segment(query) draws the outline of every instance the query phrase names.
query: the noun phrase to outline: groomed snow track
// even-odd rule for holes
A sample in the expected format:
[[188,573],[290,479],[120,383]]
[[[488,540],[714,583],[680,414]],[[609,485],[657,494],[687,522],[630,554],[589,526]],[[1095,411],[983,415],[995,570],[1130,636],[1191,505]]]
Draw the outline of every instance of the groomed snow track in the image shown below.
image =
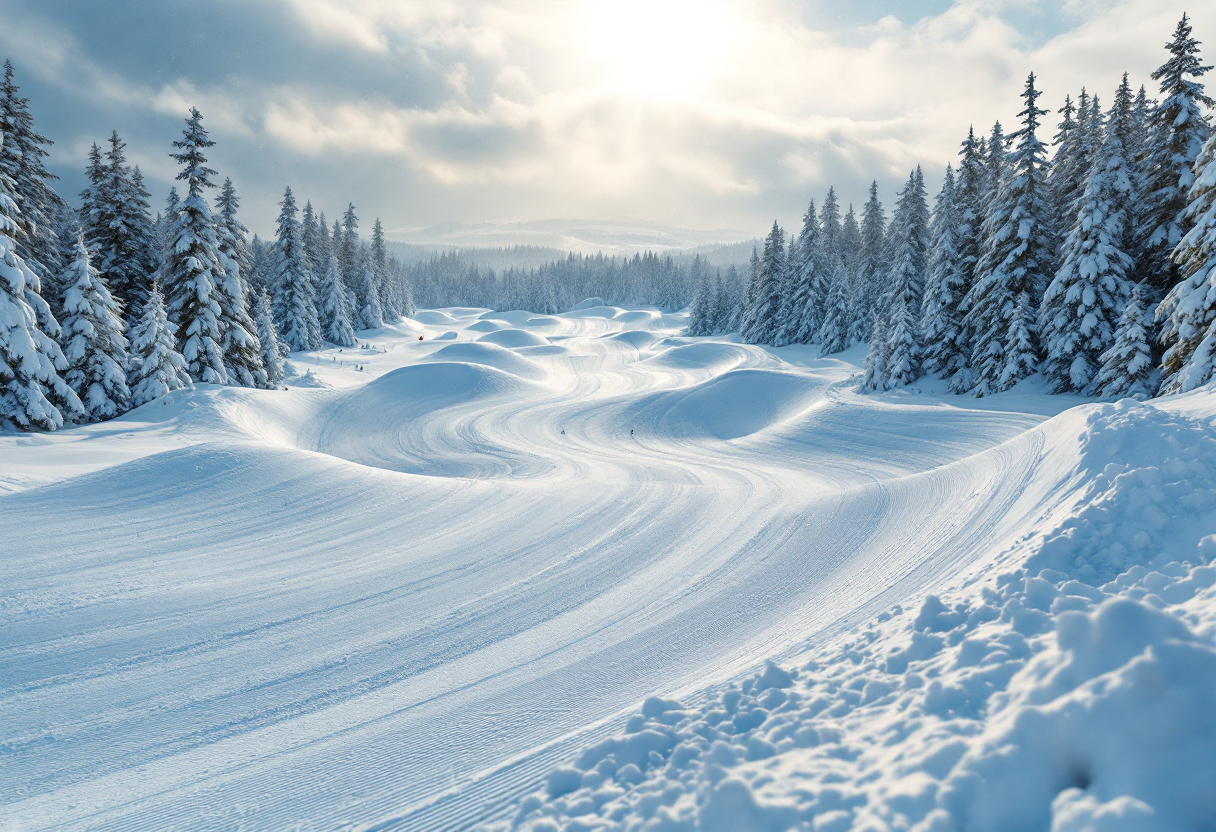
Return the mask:
[[[982,408],[974,401],[864,397],[853,393],[855,364],[713,341],[677,339],[678,316],[636,315],[599,307],[570,316],[486,315],[498,328],[481,343],[481,317],[468,310],[376,333],[371,350],[294,357],[324,387],[276,392],[202,389],[167,406],[154,403],[112,423],[39,437],[0,435],[0,829],[462,829],[499,816],[575,750],[614,729],[650,693],[696,699],[696,690],[842,632],[896,603],[910,603],[1002,549],[1041,512],[1048,487],[1034,473],[1043,451],[1042,414]],[[417,335],[454,331],[458,340],[418,342]]]

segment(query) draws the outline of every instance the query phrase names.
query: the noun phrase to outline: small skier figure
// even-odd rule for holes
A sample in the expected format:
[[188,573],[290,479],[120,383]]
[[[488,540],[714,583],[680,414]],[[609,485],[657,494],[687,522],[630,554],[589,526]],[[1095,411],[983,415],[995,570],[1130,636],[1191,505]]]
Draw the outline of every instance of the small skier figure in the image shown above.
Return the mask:
[[630,434],[632,438],[634,435],[634,429],[631,428]]

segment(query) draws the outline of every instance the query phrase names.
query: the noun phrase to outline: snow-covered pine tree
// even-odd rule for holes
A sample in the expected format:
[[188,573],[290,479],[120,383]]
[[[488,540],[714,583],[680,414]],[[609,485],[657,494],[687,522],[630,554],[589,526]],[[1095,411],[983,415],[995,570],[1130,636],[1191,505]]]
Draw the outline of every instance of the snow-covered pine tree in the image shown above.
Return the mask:
[[922,171],[918,165],[897,197],[894,215],[888,235],[890,255],[892,259],[887,280],[887,292],[881,307],[887,309],[898,300],[902,300],[907,311],[914,321],[920,314],[924,289],[929,243],[929,217]]
[[368,251],[369,261],[376,283],[385,320],[391,323],[399,321],[402,315],[402,302],[398,285],[395,280],[396,275],[389,267],[388,254],[381,220],[377,217],[374,221],[370,246]]
[[250,291],[254,293],[269,293],[273,279],[275,264],[275,252],[273,244],[265,242],[255,233],[250,243],[251,267],[247,281]]
[[780,347],[796,342],[794,337],[798,327],[799,314],[794,305],[795,288],[798,280],[798,264],[800,257],[796,238],[791,234],[784,261],[779,290],[780,306],[773,327],[773,335],[769,342],[772,346]]
[[363,265],[360,295],[364,298],[364,304],[359,316],[361,329],[371,330],[380,328],[384,326],[383,313],[379,299],[379,292],[376,278],[370,263],[365,261]]
[[1192,168],[1211,130],[1202,107],[1213,107],[1216,102],[1205,94],[1200,78],[1213,67],[1203,65],[1198,55],[1200,42],[1193,38],[1190,23],[1185,13],[1177,26],[1172,41],[1165,46],[1171,57],[1151,75],[1159,82],[1162,100],[1153,114],[1154,139],[1146,164],[1146,204],[1136,247],[1141,254],[1135,270],[1159,296],[1169,291],[1181,278],[1179,267],[1171,255],[1191,226],[1188,210],[1189,192],[1194,181]]
[[772,228],[764,243],[763,255],[758,265],[752,309],[748,317],[747,331],[740,334],[747,343],[764,344],[770,343],[781,304],[780,292],[782,287],[785,264],[784,234],[775,221]]
[[821,354],[826,355],[838,353],[848,348],[849,344],[848,338],[852,312],[849,274],[845,262],[840,258],[833,268],[829,280],[829,289],[825,304],[824,320],[815,339],[821,344]]
[[1028,292],[1023,291],[1017,295],[1014,305],[1014,312],[1009,321],[1009,330],[1006,340],[1006,358],[998,384],[998,389],[1007,390],[1020,380],[1035,373],[1037,365],[1038,338],[1034,304]]
[[334,241],[339,247],[339,262],[342,269],[343,279],[349,289],[355,292],[357,301],[355,309],[362,309],[365,300],[360,293],[362,282],[362,268],[358,230],[359,226],[353,203],[349,203],[343,214],[341,236],[335,228]]
[[1024,375],[1033,372],[1037,362],[1035,344],[1025,342],[1024,337],[1034,337],[1037,300],[1047,284],[1046,267],[1052,259],[1044,178],[1047,166],[1045,147],[1036,135],[1040,117],[1047,112],[1037,107],[1038,92],[1031,73],[1022,96],[1027,104],[1019,115],[1024,126],[1012,136],[1018,143],[1008,160],[1004,178],[983,226],[983,248],[977,268],[977,281],[968,294],[966,320],[972,340],[970,365],[974,374],[976,396],[1006,390]]
[[[31,301],[46,306],[37,292],[38,278],[15,250],[14,236],[21,232],[13,217],[19,214],[18,206],[11,195],[12,181],[4,169],[0,169],[0,421],[10,423],[22,430],[54,430],[85,415],[77,394],[66,383],[60,374],[67,370],[67,362],[57,342],[42,327],[39,311]],[[56,323],[55,336],[60,331]]]
[[848,339],[854,343],[868,340],[871,336],[876,310],[883,292],[882,280],[887,268],[888,260],[885,247],[886,231],[886,219],[882,204],[879,200],[876,180],[872,181],[867,202],[863,209],[861,225],[861,247],[853,293],[852,328]]
[[115,417],[129,409],[131,398],[126,376],[128,342],[125,336],[120,306],[110,293],[104,279],[92,265],[84,240],[81,235],[77,241],[75,259],[66,272],[62,282],[67,286],[63,304],[65,315],[61,337],[64,354],[68,364],[64,379],[80,398],[89,421],[104,421]]
[[188,184],[188,195],[181,202],[171,226],[172,246],[166,259],[164,274],[167,288],[169,317],[176,325],[179,348],[192,378],[197,382],[223,384],[228,381],[221,344],[224,336],[224,318],[217,294],[217,284],[224,278],[224,270],[219,258],[216,225],[203,191],[215,184],[208,178],[216,172],[207,167],[203,150],[214,145],[202,124],[202,115],[193,107],[181,140],[172,143],[181,151],[171,155],[183,168],[176,178]]
[[13,237],[18,255],[48,291],[54,288],[51,281],[63,270],[62,250],[71,241],[61,241],[57,235],[55,217],[67,205],[50,184],[59,178],[47,170],[44,161],[53,142],[37,132],[28,104],[14,80],[14,70],[10,61],[5,61],[3,80],[0,84],[0,134],[4,135],[0,148],[0,168],[10,179],[9,194],[18,206],[11,218],[18,228]]
[[247,228],[241,223],[237,216],[239,209],[240,201],[231,179],[226,177],[216,201],[217,214],[216,221],[227,233],[239,271],[241,281],[247,292],[249,288],[247,277],[252,268],[252,255]]
[[126,146],[114,130],[100,172],[100,181],[86,189],[88,214],[85,241],[99,274],[128,317],[133,320],[144,301],[157,265],[158,246],[149,214],[148,195],[139,172],[127,166],[124,151]]
[[1101,356],[1101,366],[1093,384],[1094,392],[1100,396],[1114,398],[1131,398],[1142,400],[1151,397],[1152,389],[1150,384],[1153,364],[1148,328],[1145,321],[1146,312],[1142,297],[1142,289],[1137,285],[1121,314],[1113,342],[1106,352]]
[[1186,211],[1186,221],[1191,228],[1180,242],[1173,255],[1184,277],[1168,293],[1157,308],[1156,319],[1162,325],[1161,342],[1166,348],[1162,363],[1163,375],[1160,394],[1187,392],[1211,381],[1216,370],[1216,132],[1207,141],[1194,166],[1194,180],[1189,193],[1190,201]]
[[327,265],[329,253],[328,249],[329,245],[328,231],[324,224],[323,213],[319,219],[314,210],[310,200],[305,204],[301,217],[301,243],[308,265],[308,271],[313,277],[315,284],[319,276],[324,274]]
[[130,347],[130,361],[127,378],[133,407],[138,407],[160,398],[175,390],[182,389],[192,390],[193,386],[185,360],[175,347],[175,338],[168,320],[163,297],[157,284],[153,284],[138,320],[131,330]]
[[284,371],[281,361],[281,350],[275,329],[268,295],[263,291],[258,291],[254,296],[253,304],[254,310],[254,320],[261,349],[261,355],[269,389],[281,389],[284,381]]
[[887,347],[885,387],[888,389],[905,386],[922,376],[920,340],[916,318],[909,308],[903,295],[894,295],[894,301],[887,314],[890,320],[887,332]]
[[822,237],[813,198],[803,216],[803,223],[798,236],[797,255],[793,263],[793,276],[789,290],[791,314],[790,320],[789,343],[810,343],[814,340],[823,320],[825,298],[821,294],[826,279],[824,275],[825,261],[822,249]]
[[335,253],[331,252],[324,276],[319,286],[319,309],[325,340],[341,347],[353,346],[355,341],[350,312],[347,301],[347,294],[341,280],[340,267]]
[[985,169],[984,200],[981,222],[986,221],[994,208],[1001,185],[1005,179],[1007,162],[1006,158],[1008,141],[1004,135],[1002,123],[998,120],[994,124],[985,146],[986,154],[984,158]]
[[937,196],[931,223],[927,273],[920,318],[920,330],[923,346],[923,368],[926,373],[953,380],[967,369],[962,328],[962,303],[968,289],[964,260],[960,252],[960,238],[963,225],[957,194],[957,186],[953,167],[948,165],[942,188]]
[[[168,260],[174,244],[173,225],[177,218],[180,208],[180,199],[176,187],[172,185],[166,198],[166,208],[164,213],[159,215],[156,225],[160,246],[160,261],[163,267]],[[88,237],[86,232],[86,243]]]
[[703,336],[713,334],[719,301],[718,290],[713,273],[708,270],[698,254],[691,267],[695,287],[692,301],[689,308],[689,320],[685,334],[692,336]]
[[885,315],[876,315],[874,321],[867,352],[862,387],[867,390],[879,391],[888,389],[888,363],[890,356],[890,346]]
[[1133,101],[1125,75],[1106,125],[1105,138],[1094,159],[1084,191],[1076,206],[1077,218],[1064,244],[1062,263],[1043,296],[1038,322],[1044,359],[1041,368],[1055,392],[1087,392],[1093,382],[1107,350],[1111,347],[1118,318],[1130,291],[1129,279],[1133,263],[1125,248],[1129,235],[1129,212],[1133,197],[1131,162],[1126,158],[1125,141],[1130,138]]
[[820,211],[820,223],[821,231],[820,246],[825,262],[826,272],[824,280],[824,299],[826,299],[826,292],[831,272],[835,265],[836,261],[842,257],[841,244],[842,227],[839,202],[835,192],[834,187],[830,187]]
[[220,309],[223,331],[220,343],[229,383],[238,386],[267,389],[271,387],[262,356],[262,349],[250,311],[248,291],[243,278],[241,261],[251,262],[247,244],[244,239],[245,227],[235,218],[239,201],[230,180],[226,180],[219,204],[221,211],[217,225],[217,253],[222,272],[216,276],[215,297]]
[[322,346],[319,323],[312,285],[300,237],[300,226],[297,217],[298,210],[290,187],[286,187],[277,224],[276,257],[272,302],[275,324],[282,341],[290,351],[317,349]]

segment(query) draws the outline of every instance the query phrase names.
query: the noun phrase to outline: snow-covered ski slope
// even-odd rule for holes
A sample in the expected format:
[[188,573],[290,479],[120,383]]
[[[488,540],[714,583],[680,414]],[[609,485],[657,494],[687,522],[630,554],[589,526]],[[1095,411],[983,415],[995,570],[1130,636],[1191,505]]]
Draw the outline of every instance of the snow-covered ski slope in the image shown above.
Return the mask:
[[[683,316],[601,307],[554,316],[461,309],[422,311],[411,321],[370,334],[362,348],[296,355],[287,392],[203,387],[107,423],[48,435],[0,435],[0,829],[455,829],[511,817],[519,800],[582,750],[618,733],[643,699],[653,694],[709,703],[707,689],[838,640],[897,605],[916,608],[928,594],[979,580],[1048,519],[1075,508],[1082,476],[1076,453],[1087,407],[1050,420],[1077,400],[1017,392],[989,399],[856,393],[857,354],[822,360],[805,347],[771,351],[721,340],[680,338]],[[1207,425],[1203,408],[1185,417]]]

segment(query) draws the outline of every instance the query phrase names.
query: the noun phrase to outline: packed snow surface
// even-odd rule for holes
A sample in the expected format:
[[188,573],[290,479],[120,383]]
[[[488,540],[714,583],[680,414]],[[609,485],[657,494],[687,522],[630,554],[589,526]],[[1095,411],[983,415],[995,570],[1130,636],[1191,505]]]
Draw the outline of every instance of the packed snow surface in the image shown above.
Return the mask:
[[1202,830],[1216,812],[1216,514],[1216,405],[1210,392],[1146,403],[1089,403],[1042,395],[1032,382],[983,401],[921,391],[858,395],[858,350],[825,360],[804,346],[774,350],[678,335],[682,316],[590,304],[570,315],[435,309],[361,337],[359,347],[292,355],[286,392],[200,386],[103,424],[44,435],[0,434],[0,829],[454,829],[883,830]]

